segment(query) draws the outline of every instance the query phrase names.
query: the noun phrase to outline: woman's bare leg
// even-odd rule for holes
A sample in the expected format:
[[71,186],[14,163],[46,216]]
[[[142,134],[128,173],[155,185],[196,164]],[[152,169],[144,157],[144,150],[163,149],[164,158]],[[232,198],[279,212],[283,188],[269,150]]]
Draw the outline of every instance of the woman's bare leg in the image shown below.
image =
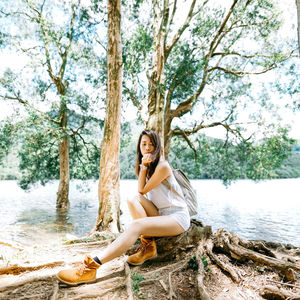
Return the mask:
[[158,216],[158,211],[155,205],[144,196],[140,194],[137,194],[136,196],[128,200],[127,202],[129,210],[133,219],[137,219],[147,217],[154,216]]
[[148,217],[136,219],[132,223],[113,243],[109,245],[101,255],[98,255],[98,257],[103,264],[125,253],[135,242],[141,234],[148,236],[154,236],[158,237],[163,236],[174,236],[183,233],[184,229],[170,216],[156,216],[152,217]]

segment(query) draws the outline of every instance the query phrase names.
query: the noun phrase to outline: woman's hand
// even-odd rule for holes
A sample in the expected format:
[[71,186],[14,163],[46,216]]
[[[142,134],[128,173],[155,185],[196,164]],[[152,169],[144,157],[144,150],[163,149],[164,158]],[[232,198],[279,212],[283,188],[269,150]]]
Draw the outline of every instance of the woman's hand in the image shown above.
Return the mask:
[[142,157],[142,164],[146,166],[149,166],[152,161],[153,161],[152,156],[152,154],[150,153],[146,154]]

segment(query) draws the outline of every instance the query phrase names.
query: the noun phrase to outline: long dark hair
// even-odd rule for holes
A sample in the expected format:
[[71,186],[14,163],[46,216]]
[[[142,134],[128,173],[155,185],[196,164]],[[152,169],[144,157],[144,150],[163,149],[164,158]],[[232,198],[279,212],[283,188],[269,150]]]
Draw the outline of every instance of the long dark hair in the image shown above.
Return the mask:
[[142,161],[142,157],[143,157],[140,149],[140,145],[142,137],[142,136],[147,135],[150,139],[150,140],[154,147],[154,150],[152,154],[153,161],[151,162],[147,173],[147,177],[150,178],[154,172],[158,163],[160,159],[161,153],[161,141],[159,136],[155,131],[151,130],[143,130],[140,135],[138,140],[137,147],[137,157],[135,170],[136,172],[137,177],[138,176],[140,169],[140,165]]

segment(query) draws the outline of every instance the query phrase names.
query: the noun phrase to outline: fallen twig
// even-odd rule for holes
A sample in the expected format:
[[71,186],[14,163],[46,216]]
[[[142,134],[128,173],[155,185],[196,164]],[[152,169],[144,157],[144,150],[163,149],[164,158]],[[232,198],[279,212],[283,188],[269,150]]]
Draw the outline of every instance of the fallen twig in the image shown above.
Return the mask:
[[300,289],[300,286],[286,283],[281,282],[273,280],[267,279],[267,281],[272,282],[274,283],[283,285],[291,287]]
[[186,267],[187,263],[187,261],[185,261],[181,266],[173,270],[169,273],[169,299],[172,300],[174,296],[176,299],[176,295],[173,289],[172,284],[172,274]]

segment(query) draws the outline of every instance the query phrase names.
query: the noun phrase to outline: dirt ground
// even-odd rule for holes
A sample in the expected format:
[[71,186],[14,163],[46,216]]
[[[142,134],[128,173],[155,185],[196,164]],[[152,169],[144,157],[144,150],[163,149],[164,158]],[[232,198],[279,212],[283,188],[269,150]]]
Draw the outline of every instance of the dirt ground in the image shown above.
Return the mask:
[[[128,266],[125,255],[104,265],[98,270],[96,283],[90,284],[85,284],[74,287],[69,287],[58,282],[55,276],[59,270],[73,266],[83,259],[84,255],[97,253],[112,240],[103,241],[94,241],[63,245],[56,249],[38,249],[39,256],[35,255],[34,263],[27,250],[5,244],[0,244],[0,262],[2,262],[0,270],[0,299],[43,299],[131,299],[176,299],[180,300],[207,299],[215,300],[268,299],[300,299],[300,276],[299,271],[294,271],[294,278],[293,282],[286,281],[280,273],[273,268],[248,260],[242,263],[230,258],[225,253],[214,253],[227,267],[233,268],[239,276],[239,281],[235,282],[226,271],[221,268],[204,253],[199,256],[199,249],[196,245],[170,261],[162,261],[156,260],[148,261],[140,266]],[[274,250],[278,258],[291,260],[295,266],[300,266],[300,248],[282,246]],[[7,261],[7,255],[12,255],[16,260]],[[208,299],[201,292],[201,288],[205,289]],[[27,251],[27,255],[21,253]],[[17,260],[18,264],[14,264]]]

